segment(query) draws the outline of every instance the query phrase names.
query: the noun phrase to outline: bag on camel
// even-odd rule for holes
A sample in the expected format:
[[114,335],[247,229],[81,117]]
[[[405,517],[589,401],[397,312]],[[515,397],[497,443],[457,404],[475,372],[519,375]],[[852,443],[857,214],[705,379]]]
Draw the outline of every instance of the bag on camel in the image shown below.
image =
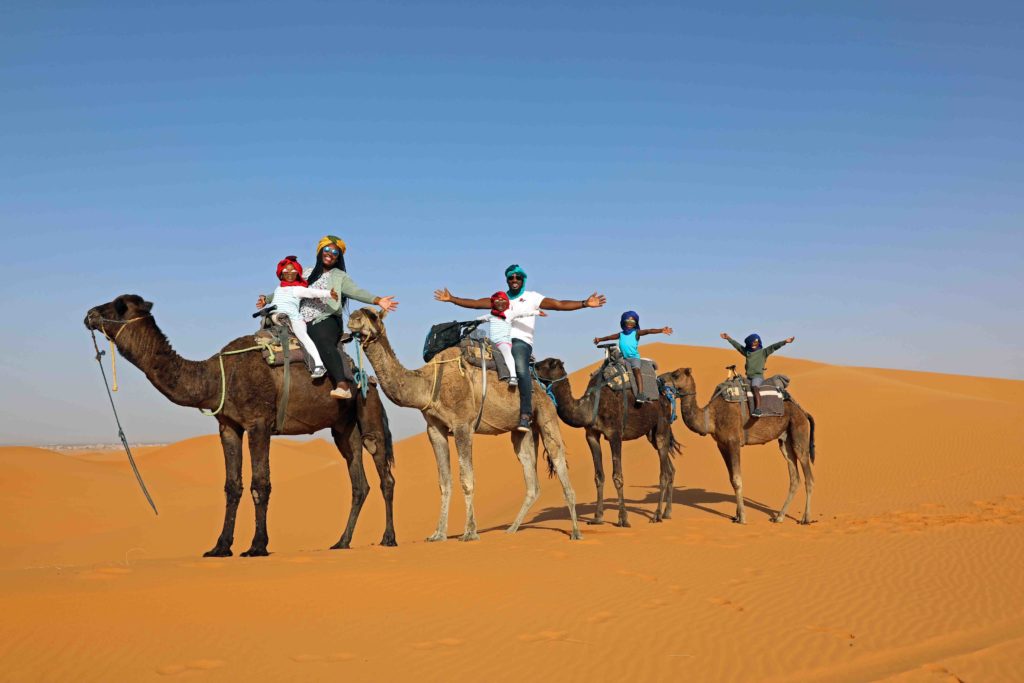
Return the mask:
[[424,362],[429,362],[437,353],[457,345],[480,325],[482,321],[476,320],[472,321],[454,321],[433,325],[426,337],[423,349],[423,356]]

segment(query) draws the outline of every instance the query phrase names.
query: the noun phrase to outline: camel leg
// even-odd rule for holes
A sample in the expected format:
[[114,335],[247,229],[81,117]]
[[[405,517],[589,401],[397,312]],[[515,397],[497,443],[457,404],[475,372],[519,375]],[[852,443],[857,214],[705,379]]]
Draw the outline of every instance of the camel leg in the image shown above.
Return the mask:
[[460,539],[462,541],[470,541],[479,539],[476,527],[473,499],[475,482],[474,476],[472,454],[472,429],[467,425],[462,425],[454,429],[455,442],[459,460],[459,474],[465,501],[466,515],[466,522],[464,532]]
[[432,542],[445,541],[447,536],[448,515],[452,488],[449,447],[446,428],[428,422],[427,433],[434,452],[437,466],[440,492],[441,497],[440,504],[440,515],[435,533],[425,540]]
[[527,513],[539,496],[539,484],[537,476],[537,453],[538,433],[535,428],[531,434],[515,431],[511,432],[512,445],[523,469],[526,491],[525,497],[518,515],[506,531],[511,534],[518,530]]
[[616,489],[618,500],[618,520],[615,526],[624,527],[631,527],[626,510],[624,496],[624,479],[622,469],[622,441],[621,434],[616,433],[607,438],[610,444],[611,455],[613,474],[613,482]]
[[214,547],[205,553],[203,557],[223,557],[232,555],[232,546],[237,510],[243,489],[241,470],[242,466],[242,438],[243,430],[239,427],[220,422],[220,437],[225,459],[225,484],[224,488],[226,499],[225,517],[222,531]]
[[564,446],[558,427],[558,419],[549,403],[550,413],[541,425],[541,431],[544,447],[550,455],[555,472],[563,489],[563,494],[567,504],[572,524],[571,539],[576,540],[583,539],[579,528],[575,505],[575,494],[568,475]]
[[601,524],[603,519],[604,509],[604,492],[605,476],[603,468],[603,460],[600,442],[600,433],[591,429],[586,429],[586,436],[587,443],[591,451],[594,466],[596,494],[596,509],[594,519],[588,522],[590,524]]
[[740,456],[741,448],[738,442],[718,442],[718,447],[727,467],[729,474],[731,483],[734,489],[737,505],[736,516],[732,518],[733,523],[746,524],[742,490],[742,479],[740,467]]
[[780,523],[784,521],[787,510],[795,494],[800,482],[800,478],[795,454],[785,432],[778,440],[779,446],[789,471],[789,488],[786,498],[779,511],[775,514],[771,516],[771,522]]
[[675,469],[671,460],[669,435],[665,432],[663,428],[659,428],[654,439],[660,462],[659,487],[659,500],[655,515],[651,522],[657,523],[671,518],[672,492]]
[[798,460],[803,471],[805,483],[805,507],[803,516],[799,523],[802,524],[811,524],[811,499],[814,483],[813,465],[810,460],[809,453],[809,435],[806,429],[800,431],[800,433],[796,434],[790,439],[795,458]]
[[252,477],[250,489],[255,508],[255,530],[250,548],[241,554],[242,557],[267,556],[268,535],[266,521],[271,490],[269,457],[271,434],[268,426],[260,424],[249,428],[248,432]]
[[355,527],[363,505],[368,495],[370,488],[365,475],[362,458],[362,436],[357,424],[350,422],[339,428],[332,428],[332,436],[337,447],[347,463],[352,492],[351,507],[345,530],[338,541],[331,549],[349,549]]
[[392,463],[388,460],[386,448],[379,440],[374,439],[364,444],[371,455],[380,480],[380,488],[385,502],[386,522],[386,529],[379,545],[393,547],[398,546],[394,526],[393,501],[394,497],[395,479],[391,471]]

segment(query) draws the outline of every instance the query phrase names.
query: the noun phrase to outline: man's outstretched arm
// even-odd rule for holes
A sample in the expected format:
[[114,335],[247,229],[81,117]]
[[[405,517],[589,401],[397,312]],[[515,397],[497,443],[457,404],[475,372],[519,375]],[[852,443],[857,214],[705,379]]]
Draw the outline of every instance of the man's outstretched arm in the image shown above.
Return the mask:
[[453,296],[447,288],[435,290],[434,295],[435,300],[452,303],[459,306],[472,309],[491,309],[490,298],[469,299],[460,297]]
[[606,302],[606,297],[596,292],[584,299],[580,300],[558,300],[550,298],[545,298],[541,301],[540,308],[548,310],[567,311],[578,310],[584,308],[597,308],[603,306]]

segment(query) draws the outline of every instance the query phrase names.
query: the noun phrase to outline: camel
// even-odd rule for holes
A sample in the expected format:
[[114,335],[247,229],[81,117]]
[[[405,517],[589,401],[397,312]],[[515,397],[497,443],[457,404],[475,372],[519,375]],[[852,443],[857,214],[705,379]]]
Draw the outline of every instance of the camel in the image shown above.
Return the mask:
[[[629,527],[623,489],[624,481],[622,470],[622,442],[646,436],[657,451],[660,460],[659,501],[651,523],[671,518],[672,492],[675,470],[671,455],[682,451],[671,430],[670,423],[672,406],[669,400],[664,397],[638,405],[631,400],[632,392],[624,392],[630,397],[629,406],[624,408],[622,394],[614,392],[609,386],[602,387],[596,420],[594,414],[595,393],[587,394],[575,400],[562,360],[549,358],[535,364],[538,377],[555,395],[558,416],[571,427],[584,428],[593,460],[597,493],[596,512],[591,524],[602,524],[604,511],[604,485],[605,479],[600,439],[602,435],[611,445],[613,480],[618,496],[618,527]],[[595,376],[588,385],[588,391],[596,384],[599,378]]]
[[[283,370],[269,366],[258,351],[213,357],[203,361],[189,361],[175,352],[151,314],[152,304],[135,294],[126,294],[89,310],[84,320],[87,329],[99,331],[113,341],[123,356],[141,370],[162,395],[178,405],[214,411],[223,398],[223,408],[216,414],[225,461],[226,510],[223,527],[214,547],[203,555],[207,557],[231,556],[237,508],[242,494],[242,437],[247,431],[252,468],[251,494],[255,505],[256,526],[251,546],[241,556],[266,556],[268,540],[266,519],[271,489],[269,462],[270,439],[276,423],[277,399],[283,384]],[[386,529],[380,545],[397,546],[393,523],[393,447],[386,415],[376,390],[371,384],[364,403],[359,392],[351,399],[340,401],[329,396],[330,382],[313,380],[300,362],[292,365],[290,398],[282,435],[310,434],[329,426],[335,444],[347,462],[352,488],[352,504],[346,528],[333,549],[348,548],[362,506],[370,489],[362,465],[362,447],[371,453],[379,475],[386,508]],[[237,338],[222,348],[222,353],[253,346],[252,335]]]
[[711,435],[715,440],[726,465],[736,497],[737,510],[732,522],[746,524],[742,487],[740,456],[742,446],[764,444],[777,439],[789,471],[789,488],[787,496],[779,511],[771,516],[771,522],[781,523],[799,485],[800,479],[797,463],[803,468],[806,492],[804,514],[799,524],[811,524],[810,509],[814,478],[812,467],[815,457],[814,431],[815,425],[813,417],[793,401],[785,401],[785,415],[748,418],[744,425],[740,403],[729,403],[721,396],[716,397],[702,409],[697,406],[696,385],[690,368],[683,368],[661,375],[661,379],[674,388],[679,399],[682,418],[688,429],[702,436]]
[[436,530],[426,541],[438,542],[447,540],[448,514],[452,487],[448,436],[453,434],[458,454],[460,475],[466,508],[466,523],[460,541],[478,540],[473,503],[474,481],[472,454],[472,438],[474,433],[497,435],[510,432],[513,448],[522,466],[526,485],[526,496],[519,512],[507,532],[515,533],[539,494],[536,467],[537,462],[536,443],[542,439],[548,460],[549,476],[556,474],[561,484],[572,523],[571,539],[581,538],[575,507],[575,495],[568,477],[565,453],[554,406],[540,387],[536,387],[533,404],[532,431],[524,433],[516,430],[519,420],[519,399],[514,390],[498,380],[497,373],[489,369],[487,398],[480,414],[482,370],[463,361],[460,348],[449,348],[436,355],[428,364],[417,370],[408,370],[399,362],[389,341],[383,319],[387,314],[363,307],[350,316],[348,327],[357,337],[377,374],[381,389],[395,405],[420,409],[427,424],[427,432],[436,460],[441,497],[439,518]]

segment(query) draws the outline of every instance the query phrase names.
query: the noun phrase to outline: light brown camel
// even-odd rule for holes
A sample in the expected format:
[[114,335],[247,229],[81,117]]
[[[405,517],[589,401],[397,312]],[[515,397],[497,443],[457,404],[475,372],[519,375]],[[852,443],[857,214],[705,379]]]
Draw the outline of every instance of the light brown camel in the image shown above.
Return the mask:
[[[602,436],[610,443],[612,458],[613,480],[618,496],[618,527],[629,527],[624,496],[624,480],[622,470],[622,441],[647,437],[656,450],[660,459],[659,500],[652,522],[660,522],[671,517],[672,498],[671,493],[675,471],[672,456],[681,450],[671,431],[670,424],[672,409],[671,401],[663,396],[639,405],[635,404],[631,390],[616,394],[608,385],[595,389],[601,378],[599,374],[591,378],[585,394],[579,400],[573,397],[569,379],[561,359],[549,358],[535,364],[538,378],[549,386],[555,397],[558,416],[570,426],[584,429],[593,460],[597,493],[596,512],[592,524],[602,523],[604,508],[604,485],[605,479],[600,440]],[[597,398],[597,391],[601,391],[596,416],[594,403]],[[628,397],[628,407],[624,406],[623,393]]]
[[348,323],[349,329],[358,336],[364,350],[375,370],[383,392],[395,404],[420,410],[427,424],[427,431],[436,459],[441,494],[440,515],[436,531],[427,541],[446,541],[451,487],[451,475],[448,436],[453,434],[459,458],[460,477],[466,505],[466,525],[460,541],[478,540],[473,504],[474,480],[472,456],[473,433],[495,435],[510,432],[514,450],[522,465],[526,484],[526,496],[518,515],[507,531],[514,534],[539,494],[536,469],[538,440],[542,439],[548,459],[549,474],[558,474],[572,523],[571,539],[581,539],[575,508],[575,495],[568,477],[564,446],[560,434],[557,414],[550,400],[538,385],[533,403],[532,432],[526,433],[516,431],[519,419],[519,399],[514,390],[500,381],[493,370],[488,370],[488,391],[479,427],[475,430],[481,402],[481,369],[465,363],[458,348],[445,349],[419,370],[408,370],[400,364],[388,339],[383,321],[384,315],[366,307],[352,313]]
[[814,481],[812,467],[815,457],[814,432],[814,418],[794,402],[785,401],[785,415],[750,418],[746,412],[741,415],[741,403],[730,403],[720,396],[716,397],[702,409],[697,405],[695,381],[690,368],[683,368],[661,375],[661,379],[676,390],[684,423],[690,430],[702,436],[710,434],[715,440],[725,462],[736,497],[737,511],[733,521],[737,523],[745,523],[740,456],[742,446],[764,444],[777,439],[789,471],[789,492],[779,511],[770,517],[773,522],[782,522],[799,485],[798,461],[804,472],[806,494],[804,514],[799,523],[810,524],[810,504]]
[[[87,329],[100,331],[114,340],[123,357],[138,367],[161,393],[178,405],[215,411],[223,395],[223,407],[217,416],[226,469],[226,508],[223,529],[214,547],[203,556],[231,556],[237,507],[242,494],[242,433],[248,433],[252,470],[251,493],[254,501],[256,525],[251,547],[241,556],[268,555],[266,519],[271,487],[269,464],[270,439],[276,423],[277,399],[283,386],[283,368],[271,368],[258,351],[223,356],[223,377],[218,355],[204,361],[188,361],[175,352],[151,315],[152,304],[135,295],[127,294],[89,310],[84,321]],[[347,462],[352,488],[352,505],[347,525],[339,541],[332,548],[348,548],[361,509],[369,490],[362,462],[362,446],[371,452],[380,477],[386,508],[386,529],[380,545],[396,546],[393,522],[393,448],[386,415],[375,388],[371,385],[364,405],[359,391],[353,399],[339,401],[329,396],[330,382],[312,380],[302,363],[291,365],[290,399],[282,434],[308,434],[330,427],[335,444]],[[221,352],[253,346],[251,334],[228,343]],[[222,395],[222,376],[227,390]]]

